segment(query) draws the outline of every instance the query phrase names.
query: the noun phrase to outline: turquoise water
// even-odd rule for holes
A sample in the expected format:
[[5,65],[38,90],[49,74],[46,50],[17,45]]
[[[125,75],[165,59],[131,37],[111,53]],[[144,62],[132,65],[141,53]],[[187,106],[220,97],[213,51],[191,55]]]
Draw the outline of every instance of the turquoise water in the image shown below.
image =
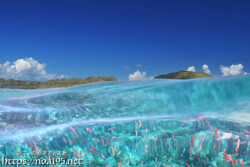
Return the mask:
[[[224,167],[225,166],[240,166],[241,160],[245,166],[250,166],[250,134],[250,77],[230,77],[188,80],[152,80],[136,82],[109,82],[77,86],[69,88],[30,90],[0,89],[0,156],[11,159],[51,159],[55,157],[63,157],[67,159],[81,159],[82,166],[171,166],[201,166],[205,167],[212,166]],[[68,155],[48,155],[48,151],[66,152]],[[232,161],[224,158],[231,156]]]

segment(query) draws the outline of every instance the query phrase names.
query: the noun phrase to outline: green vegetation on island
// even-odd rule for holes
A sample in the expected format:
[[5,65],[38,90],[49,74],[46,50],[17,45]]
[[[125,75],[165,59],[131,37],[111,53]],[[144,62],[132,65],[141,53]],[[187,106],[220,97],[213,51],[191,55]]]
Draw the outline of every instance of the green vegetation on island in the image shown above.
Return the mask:
[[46,88],[65,87],[69,87],[84,84],[99,82],[110,81],[116,81],[118,80],[114,77],[110,76],[111,77],[89,77],[85,79],[81,78],[63,79],[55,79],[42,82],[43,81],[25,81],[10,79],[7,80],[3,79],[0,78],[0,88],[5,88],[24,89],[35,89]]
[[154,78],[159,79],[190,79],[199,78],[212,77],[212,75],[202,72],[196,71],[198,72],[184,71],[178,71],[180,72],[175,72],[162,75],[160,75]]

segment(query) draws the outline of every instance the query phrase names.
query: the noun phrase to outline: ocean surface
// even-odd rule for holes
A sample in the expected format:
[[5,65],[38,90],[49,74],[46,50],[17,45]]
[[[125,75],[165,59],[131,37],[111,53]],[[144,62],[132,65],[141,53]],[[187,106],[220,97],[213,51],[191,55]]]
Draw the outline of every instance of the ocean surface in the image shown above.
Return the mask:
[[[44,165],[29,164],[31,166],[72,166],[72,159],[82,164],[77,166],[108,166],[112,167],[117,166],[123,167],[127,166],[152,167],[166,166],[173,167],[185,166],[196,167],[215,167],[250,166],[250,76],[240,77],[221,77],[187,80],[173,80],[161,79],[133,82],[117,81],[82,85],[69,88],[40,89],[34,90],[6,89],[0,89],[0,162],[3,167],[7,159],[22,159],[34,161],[39,159]],[[62,165],[64,159],[71,165]],[[58,161],[56,165],[52,165],[54,158]]]

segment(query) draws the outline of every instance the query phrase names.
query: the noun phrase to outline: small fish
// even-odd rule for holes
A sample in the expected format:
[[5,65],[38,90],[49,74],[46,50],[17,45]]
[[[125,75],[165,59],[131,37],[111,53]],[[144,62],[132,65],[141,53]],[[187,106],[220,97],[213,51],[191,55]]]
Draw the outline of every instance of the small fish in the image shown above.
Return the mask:
[[107,145],[109,145],[109,139],[107,139],[106,142]]
[[183,126],[187,126],[189,124],[185,123],[184,122]]
[[141,122],[142,121],[138,120],[137,121],[139,125],[139,128],[141,128]]
[[146,137],[145,142],[149,137],[148,135],[147,138]]
[[202,142],[205,137],[205,134],[204,134],[200,142],[200,151],[201,149]]
[[113,139],[119,142],[121,141],[119,140],[114,137],[112,137]]
[[154,126],[155,129],[156,127],[153,119],[152,122]]
[[114,157],[114,155],[113,146],[111,146],[111,150]]
[[145,131],[147,134],[147,127]]
[[234,160],[235,164],[238,164],[238,162],[235,158]]
[[168,139],[168,138],[166,138],[165,140],[167,143]]
[[199,165],[201,163],[199,158],[198,156]]
[[32,138],[31,140],[35,148],[36,152],[36,157],[38,157],[38,149],[34,141],[33,140]]
[[99,139],[94,135],[95,138],[98,143],[99,141]]
[[78,138],[79,137],[76,131],[71,127],[67,127],[67,129],[71,130],[74,134],[75,132],[75,134],[77,137]]
[[234,166],[234,162],[230,155],[228,155],[229,162],[230,160],[232,164],[232,166]]
[[189,167],[191,167],[187,164],[186,162],[186,166]]
[[116,128],[117,127],[112,127],[107,130],[112,130]]
[[235,157],[238,156],[238,152],[237,154],[236,152]]
[[194,135],[192,135],[192,140],[191,138],[192,142],[192,146],[195,151],[194,142]]
[[202,120],[206,121],[211,129],[214,130],[210,124],[208,120],[204,119]]
[[138,134],[137,129],[136,131],[135,129],[136,137]]
[[105,159],[105,157],[101,152],[100,154],[103,159]]
[[88,149],[87,149],[91,154],[91,155],[95,153],[91,150],[89,149]]
[[61,131],[60,130],[62,137],[64,144],[66,142]]
[[117,158],[120,154],[120,150],[117,155]]
[[102,145],[104,145],[104,139],[102,139]]
[[240,145],[240,139],[238,138],[235,150],[235,152],[236,154]]
[[189,147],[189,152],[191,152],[190,143],[190,141],[188,141]]
[[32,151],[33,149],[32,144],[30,143],[28,139],[25,138],[25,139],[28,143],[31,149]]
[[95,152],[98,152],[94,146],[92,144],[91,146]]
[[216,128],[215,133],[218,138],[218,133],[217,135],[218,129],[217,130]]
[[218,144],[214,146],[214,149],[216,149],[218,145]]
[[233,123],[237,128],[238,126],[238,125],[234,123]]
[[91,133],[92,131],[88,128],[87,127],[85,128],[87,132]]
[[240,163],[242,167],[244,167],[244,164],[242,159],[240,159]]
[[245,129],[243,129],[245,132],[250,133],[250,131],[249,131]]
[[78,160],[78,148],[75,154],[75,155]]
[[225,153],[223,153],[223,154],[225,158],[225,160],[229,162],[228,155]]
[[155,156],[155,161],[157,164],[157,158]]
[[146,152],[148,152],[145,147],[144,150]]

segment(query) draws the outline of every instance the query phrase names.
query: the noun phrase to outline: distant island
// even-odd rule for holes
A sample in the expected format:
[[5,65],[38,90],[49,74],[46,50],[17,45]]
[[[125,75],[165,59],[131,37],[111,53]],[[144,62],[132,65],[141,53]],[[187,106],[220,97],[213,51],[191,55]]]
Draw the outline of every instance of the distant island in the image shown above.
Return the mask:
[[3,79],[0,78],[0,88],[4,88],[23,89],[39,89],[46,88],[65,87],[69,87],[84,84],[99,82],[110,81],[116,81],[118,80],[114,77],[111,76],[107,77],[89,77],[85,79],[81,78],[63,79],[55,79],[42,82],[43,81],[26,81],[10,79],[7,80]]
[[154,78],[157,79],[188,79],[201,78],[208,77],[212,77],[214,76],[203,72],[199,72],[198,70],[198,72],[184,71],[178,71],[180,72],[176,72],[160,75]]

